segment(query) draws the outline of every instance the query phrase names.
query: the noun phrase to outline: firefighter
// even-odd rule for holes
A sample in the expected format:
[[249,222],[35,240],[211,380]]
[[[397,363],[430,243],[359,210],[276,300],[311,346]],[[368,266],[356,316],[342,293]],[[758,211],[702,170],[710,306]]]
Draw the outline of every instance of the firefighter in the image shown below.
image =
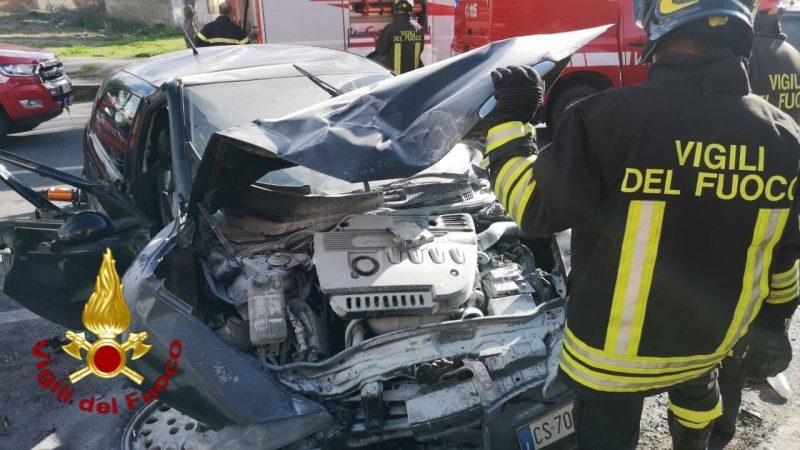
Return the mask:
[[606,90],[571,106],[554,132],[552,146],[537,154],[529,121],[543,100],[542,80],[531,68],[503,67],[492,73],[497,104],[488,118],[486,152],[495,194],[511,216],[527,234],[539,235],[572,228],[572,269],[559,375],[576,393],[574,412],[579,448],[628,449],[636,448],[644,397],[669,392],[668,423],[675,449],[705,449],[715,420],[721,413],[717,366],[747,333],[798,293],[797,254],[774,257],[799,241],[797,189],[800,128],[791,118],[750,91],[744,61],[753,46],[752,7],[735,0],[698,1],[636,0],[637,16],[649,36],[642,60],[653,63],[648,83],[642,86]]
[[235,45],[242,45],[250,43],[250,39],[247,33],[233,21],[233,11],[230,5],[226,2],[219,3],[219,11],[220,15],[213,21],[205,25],[200,32],[196,33],[196,46],[202,46]]
[[781,24],[783,16],[783,10],[780,0],[762,0],[759,6],[759,11],[754,24],[756,36],[753,51],[749,66],[751,83],[753,91],[800,122],[800,56],[800,52],[786,41],[786,35],[782,33]]
[[424,31],[421,25],[412,17],[413,7],[413,0],[395,0],[394,7],[395,20],[383,29],[378,39],[375,50],[369,56],[387,66],[397,75],[411,71],[422,66],[421,55],[424,49]]
[[[774,294],[766,301],[782,305],[771,307],[771,314],[759,316],[758,327],[754,328],[737,346],[732,355],[724,360],[720,370],[719,383],[723,401],[723,415],[715,422],[713,431],[719,436],[728,439],[734,436],[742,397],[742,390],[748,378],[760,380],[779,374],[787,365],[793,355],[788,335],[788,325],[797,305],[794,289],[790,284],[787,295]],[[753,92],[791,116],[796,122],[800,122],[800,87],[797,80],[800,73],[800,53],[788,43],[781,29],[783,10],[780,0],[761,0],[754,25],[755,39],[752,56],[749,61],[750,82]]]

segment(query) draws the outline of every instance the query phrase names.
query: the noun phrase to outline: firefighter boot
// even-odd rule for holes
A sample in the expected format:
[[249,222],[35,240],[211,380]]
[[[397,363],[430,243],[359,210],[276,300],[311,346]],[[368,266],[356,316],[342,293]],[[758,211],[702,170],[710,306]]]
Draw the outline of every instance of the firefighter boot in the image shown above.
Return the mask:
[[714,434],[725,440],[730,440],[735,434],[738,417],[742,399],[742,390],[745,384],[747,377],[745,372],[742,368],[741,359],[744,353],[742,346],[737,346],[741,348],[735,348],[732,356],[726,357],[723,361],[720,368],[718,381],[722,402],[722,416],[717,419],[714,424],[713,429]]
[[668,411],[668,425],[672,440],[674,450],[707,450],[713,424],[713,422],[702,428],[698,429],[685,426],[681,424],[676,416],[670,411]]

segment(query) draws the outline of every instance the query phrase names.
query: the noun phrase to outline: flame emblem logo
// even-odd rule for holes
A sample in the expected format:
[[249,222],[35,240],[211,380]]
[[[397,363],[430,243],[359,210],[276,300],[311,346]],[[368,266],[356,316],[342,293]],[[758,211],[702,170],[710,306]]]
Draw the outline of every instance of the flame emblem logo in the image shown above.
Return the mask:
[[152,346],[145,344],[147,332],[129,333],[126,342],[120,343],[116,338],[130,326],[131,316],[122,292],[122,286],[111,251],[107,249],[103,256],[103,260],[99,271],[94,290],[87,303],[82,314],[82,322],[85,328],[97,337],[93,342],[87,340],[84,332],[76,333],[72,331],[66,331],[66,337],[71,342],[61,347],[67,354],[76,359],[83,361],[81,350],[86,352],[86,366],[70,375],[69,379],[73,384],[91,374],[99,378],[110,379],[122,374],[138,385],[143,382],[143,376],[135,371],[127,367],[127,352],[131,351],[131,360],[138,359],[149,351]]

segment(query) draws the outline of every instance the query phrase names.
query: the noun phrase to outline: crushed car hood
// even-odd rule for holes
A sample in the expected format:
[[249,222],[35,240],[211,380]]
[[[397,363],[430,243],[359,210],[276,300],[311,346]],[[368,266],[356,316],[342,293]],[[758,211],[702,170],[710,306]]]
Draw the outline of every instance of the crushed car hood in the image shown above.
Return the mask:
[[438,162],[476,125],[491,103],[493,88],[490,73],[494,69],[511,65],[528,65],[537,68],[549,88],[567,65],[572,54],[602,34],[609,26],[604,26],[575,32],[519,37],[493,43],[447,60],[330,99],[276,120],[263,120],[215,133],[210,140],[195,177],[190,204],[212,202],[214,193],[235,191],[252,183],[268,171],[298,165],[350,182],[364,182],[411,176]]

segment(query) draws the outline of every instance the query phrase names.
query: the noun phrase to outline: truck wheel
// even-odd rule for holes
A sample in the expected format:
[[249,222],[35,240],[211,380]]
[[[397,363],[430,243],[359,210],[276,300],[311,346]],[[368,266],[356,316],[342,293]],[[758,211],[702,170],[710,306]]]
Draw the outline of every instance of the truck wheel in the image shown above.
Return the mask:
[[548,115],[547,125],[550,132],[554,132],[557,125],[563,116],[564,112],[571,106],[582,99],[599,92],[599,89],[589,85],[584,84],[580,85],[576,85],[565,88],[563,91],[559,92],[553,103]]

